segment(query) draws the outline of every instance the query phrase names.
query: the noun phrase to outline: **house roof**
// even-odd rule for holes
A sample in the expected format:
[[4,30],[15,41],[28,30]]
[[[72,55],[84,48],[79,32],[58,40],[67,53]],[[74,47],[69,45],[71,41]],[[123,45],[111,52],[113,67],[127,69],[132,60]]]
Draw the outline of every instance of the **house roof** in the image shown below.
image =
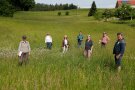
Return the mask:
[[135,0],[117,0],[118,4],[120,5],[124,3],[132,5],[135,5]]

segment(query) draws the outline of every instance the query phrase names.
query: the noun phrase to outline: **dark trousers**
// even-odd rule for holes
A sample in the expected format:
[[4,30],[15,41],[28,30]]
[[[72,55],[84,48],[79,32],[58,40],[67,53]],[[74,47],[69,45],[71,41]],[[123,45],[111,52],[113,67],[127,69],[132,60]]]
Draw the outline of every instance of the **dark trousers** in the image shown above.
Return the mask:
[[52,49],[52,43],[51,42],[47,42],[46,45],[47,45],[47,49]]
[[123,55],[121,55],[118,59],[116,58],[117,54],[115,56],[115,63],[116,67],[122,66],[121,65],[121,63]]
[[26,65],[28,61],[29,53],[22,53],[22,54],[19,58],[19,65],[22,65],[24,62],[25,64]]
[[82,40],[78,40],[78,47],[80,48],[82,44]]
[[104,48],[106,47],[106,43],[101,42],[101,47]]

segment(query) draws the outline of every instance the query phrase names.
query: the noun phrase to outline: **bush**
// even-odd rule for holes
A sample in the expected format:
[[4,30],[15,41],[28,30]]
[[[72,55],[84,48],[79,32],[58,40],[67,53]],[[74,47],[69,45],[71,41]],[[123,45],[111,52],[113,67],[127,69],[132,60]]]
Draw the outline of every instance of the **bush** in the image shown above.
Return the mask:
[[135,13],[134,15],[135,11],[135,9],[133,9],[130,5],[124,4],[122,6],[117,9],[116,8],[115,15],[116,17],[121,19],[122,20],[131,19],[135,17]]
[[61,12],[58,12],[58,16],[61,16]]
[[65,11],[65,15],[68,16],[69,14],[68,10],[66,13]]
[[0,16],[13,17],[13,15],[15,11],[12,5],[10,4],[8,4],[10,3],[4,0],[1,0],[0,5],[1,6],[0,9]]
[[100,21],[101,20],[103,19],[103,12],[99,11],[97,11],[94,16],[95,19]]
[[109,18],[113,17],[113,12],[109,9],[105,9],[105,11],[103,13],[103,18],[106,20],[104,21],[108,21]]

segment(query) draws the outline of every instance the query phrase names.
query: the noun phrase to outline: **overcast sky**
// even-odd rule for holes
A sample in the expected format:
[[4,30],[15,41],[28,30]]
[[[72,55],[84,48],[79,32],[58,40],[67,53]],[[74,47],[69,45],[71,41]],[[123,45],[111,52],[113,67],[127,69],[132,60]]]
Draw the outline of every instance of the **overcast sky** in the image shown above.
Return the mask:
[[[84,8],[90,8],[91,4],[93,1],[93,0],[35,0],[37,4],[38,3],[52,4],[57,4],[55,3],[59,4],[62,3],[63,4],[68,3],[72,3],[79,6],[79,7]],[[94,0],[95,1],[98,8],[114,8],[116,4],[116,1],[118,0]]]

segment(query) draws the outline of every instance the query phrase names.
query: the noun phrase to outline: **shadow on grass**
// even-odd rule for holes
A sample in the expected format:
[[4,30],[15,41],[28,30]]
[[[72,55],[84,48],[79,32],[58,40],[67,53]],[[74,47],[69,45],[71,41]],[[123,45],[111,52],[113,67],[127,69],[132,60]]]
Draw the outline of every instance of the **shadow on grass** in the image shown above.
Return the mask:
[[129,26],[135,28],[135,24],[129,24]]
[[135,22],[133,21],[113,21],[115,22],[111,22],[109,23],[118,24],[122,24],[135,28]]

